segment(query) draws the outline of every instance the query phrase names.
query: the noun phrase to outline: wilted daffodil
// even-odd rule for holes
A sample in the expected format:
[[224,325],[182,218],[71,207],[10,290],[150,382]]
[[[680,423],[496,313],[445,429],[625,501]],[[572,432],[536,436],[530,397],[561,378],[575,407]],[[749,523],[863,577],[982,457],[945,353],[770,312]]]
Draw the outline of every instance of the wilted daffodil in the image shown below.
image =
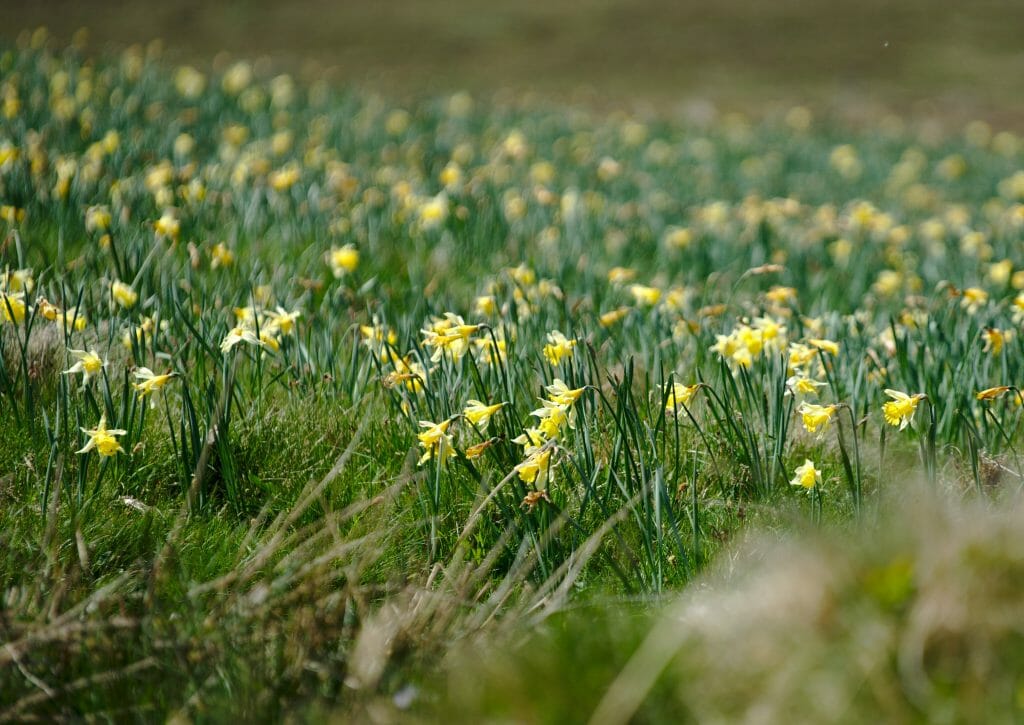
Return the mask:
[[1002,397],[1008,392],[1014,390],[1018,404],[1021,400],[1021,393],[1011,386],[996,386],[980,391],[975,394],[975,398],[980,401],[990,401],[998,399]]

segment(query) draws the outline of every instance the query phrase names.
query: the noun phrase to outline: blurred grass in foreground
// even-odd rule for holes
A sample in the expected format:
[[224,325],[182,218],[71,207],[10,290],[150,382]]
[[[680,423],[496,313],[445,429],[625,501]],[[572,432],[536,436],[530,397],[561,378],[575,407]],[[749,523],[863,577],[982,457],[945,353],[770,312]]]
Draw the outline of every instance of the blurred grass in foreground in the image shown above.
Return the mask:
[[295,66],[309,60],[332,67],[336,78],[382,91],[439,92],[461,88],[484,92],[506,87],[555,95],[578,90],[590,101],[640,100],[668,106],[694,96],[744,108],[778,100],[836,106],[854,114],[879,105],[919,114],[963,118],[975,114],[1016,118],[1023,108],[1024,60],[1018,33],[1024,26],[1024,4],[1003,0],[982,0],[970,3],[871,0],[827,2],[726,0],[718,3],[608,0],[497,2],[395,0],[375,3],[304,0],[288,3],[257,0],[207,3],[196,0],[125,3],[114,0],[39,0],[29,3],[5,0],[0,5],[5,20],[0,35],[13,37],[25,29],[44,24],[65,41],[81,26],[88,26],[94,43],[124,45],[159,38],[191,57],[224,52],[251,57],[266,54]]
[[1019,525],[1020,503],[1007,500],[1001,508],[952,503],[921,489],[893,509],[894,517],[872,532],[807,532],[780,542],[777,534],[752,536],[729,557],[720,559],[718,570],[654,616],[593,605],[552,618],[524,639],[520,630],[509,642],[471,642],[461,647],[442,677],[448,693],[439,711],[459,722],[871,722],[1019,722],[1024,712],[1024,660],[1020,615],[1024,607],[1024,536]]

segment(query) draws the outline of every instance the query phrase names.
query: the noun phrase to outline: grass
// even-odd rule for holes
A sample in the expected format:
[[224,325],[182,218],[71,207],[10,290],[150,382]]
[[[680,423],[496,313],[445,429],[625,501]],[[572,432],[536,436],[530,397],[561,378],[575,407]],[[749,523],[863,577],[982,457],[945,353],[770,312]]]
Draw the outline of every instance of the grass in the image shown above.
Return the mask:
[[[860,131],[801,107],[755,119],[733,116],[705,126],[455,93],[400,105],[372,94],[265,74],[253,65],[178,67],[138,49],[96,57],[36,35],[0,51],[0,256],[0,445],[1,719],[445,718],[581,719],[787,717],[825,691],[814,719],[984,717],[1005,711],[1018,680],[1014,631],[998,613],[1011,610],[1018,592],[996,586],[1021,555],[1009,523],[1018,505],[1024,271],[1016,259],[1024,228],[1023,140],[978,120],[948,135],[887,119]],[[822,628],[781,675],[766,664],[792,648],[809,617]],[[941,619],[962,580],[980,597],[959,620]],[[735,607],[726,629],[698,614]]]

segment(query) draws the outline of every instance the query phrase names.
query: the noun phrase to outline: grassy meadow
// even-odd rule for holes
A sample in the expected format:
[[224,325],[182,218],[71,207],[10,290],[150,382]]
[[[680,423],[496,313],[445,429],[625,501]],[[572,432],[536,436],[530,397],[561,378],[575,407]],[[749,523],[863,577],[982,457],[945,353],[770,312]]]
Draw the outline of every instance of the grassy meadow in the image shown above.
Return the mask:
[[403,101],[242,61],[185,63],[153,46],[97,55],[36,32],[0,47],[0,633],[0,720],[174,720],[625,722],[691,721],[1018,721],[1024,709],[1021,464],[1024,362],[1024,137],[979,119],[944,129],[887,114],[856,127],[801,106],[687,121],[461,91]]

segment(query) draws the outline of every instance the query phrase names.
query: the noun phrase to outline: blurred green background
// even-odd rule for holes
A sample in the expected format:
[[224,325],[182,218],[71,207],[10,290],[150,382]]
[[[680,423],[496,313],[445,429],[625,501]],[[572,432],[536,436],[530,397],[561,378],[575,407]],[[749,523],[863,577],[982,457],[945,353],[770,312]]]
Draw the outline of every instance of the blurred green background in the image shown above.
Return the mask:
[[92,46],[122,45],[162,38],[176,57],[212,57],[221,51],[251,57],[270,55],[280,64],[298,66],[311,59],[332,69],[338,79],[396,93],[508,88],[558,96],[571,92],[593,101],[630,99],[665,105],[700,97],[728,105],[805,102],[854,110],[881,105],[899,111],[942,116],[998,115],[1024,117],[1024,0],[743,0],[419,0],[227,0],[222,2],[199,0],[0,0],[0,34],[13,37],[25,29],[45,24],[64,42],[82,25],[90,29]]

